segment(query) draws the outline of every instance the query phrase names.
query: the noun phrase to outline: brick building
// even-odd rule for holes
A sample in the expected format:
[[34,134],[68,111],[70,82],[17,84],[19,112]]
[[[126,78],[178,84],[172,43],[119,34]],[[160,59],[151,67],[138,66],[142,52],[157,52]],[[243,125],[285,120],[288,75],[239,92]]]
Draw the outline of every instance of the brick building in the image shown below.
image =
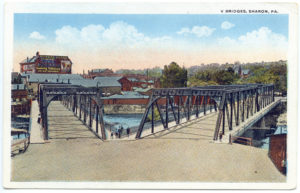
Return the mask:
[[110,104],[111,105],[117,104],[124,105],[144,105],[148,104],[149,100],[149,96],[146,96],[141,94],[137,92],[134,92],[131,91],[127,92],[122,92],[122,94],[118,94],[107,97],[103,97],[103,104],[106,105]]
[[64,56],[44,55],[40,55],[37,51],[36,55],[30,58],[28,57],[22,61],[20,63],[20,72],[23,73],[37,73],[56,74],[71,74],[72,70],[72,63],[68,56]]

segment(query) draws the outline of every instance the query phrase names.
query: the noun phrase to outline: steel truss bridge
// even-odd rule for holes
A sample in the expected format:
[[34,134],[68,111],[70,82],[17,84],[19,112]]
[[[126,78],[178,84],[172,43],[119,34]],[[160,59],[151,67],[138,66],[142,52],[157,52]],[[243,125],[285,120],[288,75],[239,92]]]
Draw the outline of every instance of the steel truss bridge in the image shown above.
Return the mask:
[[[193,112],[197,118],[201,112],[205,115],[213,110],[218,113],[213,140],[221,139],[227,129],[232,131],[234,119],[237,127],[241,122],[243,122],[255,113],[274,101],[274,85],[256,84],[247,84],[245,85],[230,85],[210,86],[206,86],[186,88],[175,88],[153,89],[151,98],[147,106],[138,130],[136,136],[137,139],[141,138],[145,123],[150,119],[151,123],[151,133],[154,133],[154,122],[159,120],[165,129],[168,129],[170,120],[171,116],[176,123],[176,124],[180,124],[183,115],[187,121],[191,119],[191,115]],[[159,115],[155,121],[155,108]],[[227,119],[228,124],[224,123]],[[149,116],[149,111],[152,114]]]
[[[80,120],[98,137],[103,140],[107,139],[106,138],[103,117],[103,107],[101,99],[101,88],[88,88],[80,86],[76,86],[65,84],[40,84],[38,98],[41,117],[41,123],[43,130],[43,134],[44,140],[48,140],[48,122],[47,109],[51,101],[59,99],[63,102],[65,106],[70,107],[74,114],[78,115]],[[94,118],[95,118],[96,124],[95,133],[92,127]],[[99,124],[100,126],[101,134],[99,134]],[[87,119],[89,120],[87,123]]]
[[[146,129],[151,129],[151,133],[155,133],[155,126],[158,124],[162,125],[164,129],[168,129],[172,122],[177,125],[190,120],[192,116],[199,117],[200,115],[205,116],[213,111],[218,114],[217,120],[215,124],[215,128],[213,140],[221,139],[227,130],[232,130],[234,124],[237,126],[274,101],[274,85],[258,84],[247,84],[243,85],[232,85],[206,86],[186,88],[171,88],[153,89],[152,94],[147,105],[139,126],[137,129],[135,138],[138,139],[142,138],[142,132]],[[67,84],[41,84],[39,88],[39,96],[38,100],[41,114],[41,124],[43,129],[44,139],[48,141],[48,125],[47,108],[51,101],[57,99],[62,100],[63,104],[67,107],[98,137],[103,140],[107,139],[103,118],[104,114],[100,88],[88,88],[80,86],[75,86]],[[148,128],[144,128],[147,123]]]

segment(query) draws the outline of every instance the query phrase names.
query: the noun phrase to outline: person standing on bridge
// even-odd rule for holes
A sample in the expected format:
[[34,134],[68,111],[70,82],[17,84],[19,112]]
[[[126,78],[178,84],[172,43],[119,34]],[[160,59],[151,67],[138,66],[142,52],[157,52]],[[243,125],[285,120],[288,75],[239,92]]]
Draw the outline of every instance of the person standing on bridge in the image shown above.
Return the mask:
[[122,133],[124,129],[122,125],[120,131],[120,139],[122,134]]
[[113,139],[114,132],[112,130],[111,133],[111,139]]
[[126,131],[127,131],[128,138],[129,138],[130,130],[129,126]]

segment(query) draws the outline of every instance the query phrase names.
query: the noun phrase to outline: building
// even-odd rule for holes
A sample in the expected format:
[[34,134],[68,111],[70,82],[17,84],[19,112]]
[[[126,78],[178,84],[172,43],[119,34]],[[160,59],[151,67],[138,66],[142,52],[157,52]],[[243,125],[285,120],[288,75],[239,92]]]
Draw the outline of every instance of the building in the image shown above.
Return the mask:
[[29,115],[30,113],[31,102],[32,101],[28,100],[28,92],[25,85],[23,84],[12,84],[11,91],[11,116],[14,117],[19,116],[17,115],[22,115],[26,114]]
[[122,77],[122,78],[117,81],[119,81],[121,85],[122,91],[132,91],[133,90],[133,86],[131,82],[132,81],[129,81],[126,77]]
[[78,74],[33,74],[22,73],[21,76],[26,80],[24,81],[28,90],[29,95],[33,96],[37,96],[39,85],[39,84],[44,83],[65,83],[70,84],[72,80],[83,80],[83,77]]
[[102,92],[104,96],[108,96],[116,94],[120,94],[122,89],[122,86],[120,82],[118,81],[122,79],[122,77],[96,77],[92,80],[97,84],[99,85],[97,86],[102,88]]
[[96,77],[103,77],[114,76],[118,76],[118,74],[116,74],[110,69],[93,69],[89,71],[88,70],[88,74],[83,73],[83,77],[86,78],[94,79]]
[[121,93],[123,94],[117,94],[107,97],[103,97],[103,104],[106,105],[147,105],[149,101],[149,96],[146,96],[141,94],[137,92],[129,91],[125,91]]
[[23,73],[37,73],[56,74],[71,74],[72,72],[72,63],[68,56],[62,56],[44,55],[40,55],[38,51],[34,57],[28,58],[28,57],[21,62],[20,63],[20,72]]
[[110,77],[95,77],[94,80],[99,82],[103,84],[110,85],[116,85],[121,86],[121,90],[124,91],[132,91],[132,85],[131,81],[129,81],[126,77],[118,76],[114,76]]

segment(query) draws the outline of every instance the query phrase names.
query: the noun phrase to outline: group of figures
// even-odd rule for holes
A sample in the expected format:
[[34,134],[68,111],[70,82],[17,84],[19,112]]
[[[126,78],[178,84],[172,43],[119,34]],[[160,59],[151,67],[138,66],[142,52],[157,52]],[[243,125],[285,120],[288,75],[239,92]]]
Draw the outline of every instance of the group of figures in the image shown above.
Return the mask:
[[[111,139],[113,139],[115,135],[115,138],[121,138],[122,134],[123,134],[123,130],[124,130],[123,126],[120,126],[115,132],[111,130]],[[126,133],[129,138],[130,133],[130,129],[129,126],[126,130]]]

